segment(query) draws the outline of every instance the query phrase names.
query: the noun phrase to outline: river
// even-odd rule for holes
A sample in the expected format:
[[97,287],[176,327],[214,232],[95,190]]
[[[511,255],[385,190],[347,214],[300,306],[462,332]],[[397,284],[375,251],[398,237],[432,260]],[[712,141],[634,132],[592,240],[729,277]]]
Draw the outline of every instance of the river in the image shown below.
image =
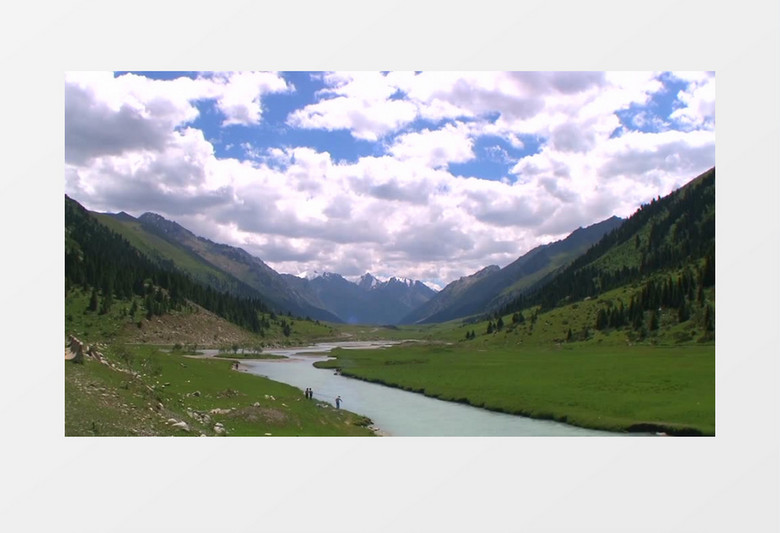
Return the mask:
[[[322,343],[306,347],[283,349],[267,349],[265,353],[285,356],[285,359],[254,360],[242,360],[241,365],[247,372],[298,387],[303,390],[308,387],[313,390],[315,400],[334,404],[337,396],[342,398],[342,408],[370,418],[383,435],[397,436],[614,436],[622,434],[587,429],[547,420],[541,420],[495,412],[458,403],[439,400],[419,394],[335,374],[333,370],[315,368],[312,363],[328,359],[327,353],[333,348],[358,349],[374,348],[394,344],[389,342],[344,342]],[[214,355],[217,351],[205,350],[204,355]]]

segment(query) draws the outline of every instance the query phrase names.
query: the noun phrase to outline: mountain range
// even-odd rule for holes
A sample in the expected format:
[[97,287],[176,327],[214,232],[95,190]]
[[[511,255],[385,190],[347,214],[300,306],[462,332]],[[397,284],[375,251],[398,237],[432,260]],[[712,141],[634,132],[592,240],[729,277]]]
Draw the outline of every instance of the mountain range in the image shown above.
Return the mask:
[[99,220],[124,237],[154,262],[185,273],[194,279],[212,288],[238,296],[260,298],[270,307],[280,312],[287,312],[303,317],[307,316],[313,319],[339,322],[338,317],[326,310],[313,305],[302,295],[288,285],[282,276],[259,259],[240,248],[214,242],[194,234],[179,224],[154,213],[145,213],[137,219],[123,212],[116,214],[94,214]]
[[496,307],[510,300],[541,278],[570,261],[623,221],[614,217],[584,229],[580,227],[564,240],[535,248],[504,268],[492,265],[452,283],[439,293],[419,281],[395,277],[383,282],[367,272],[355,283],[336,273],[324,272],[307,277],[279,274],[260,259],[237,247],[218,243],[196,235],[179,224],[149,211],[136,218],[124,212],[116,213],[93,213],[99,220],[124,237],[149,258],[161,265],[176,269],[217,290],[240,296],[258,297],[278,311],[319,320],[337,322],[386,325],[441,322],[481,312],[486,307]]
[[521,294],[527,289],[566,265],[598,241],[606,234],[621,225],[623,220],[615,216],[585,228],[578,228],[565,239],[536,247],[502,269],[494,264],[472,275],[461,278],[449,284],[433,298],[404,317],[401,322],[406,324],[417,323],[435,323],[465,317],[501,307]]
[[[491,265],[451,283],[438,293],[419,281],[394,277],[382,282],[368,272],[354,283],[335,273],[320,273],[305,278],[278,273],[261,260],[240,248],[210,241],[155,213],[145,213],[137,218],[125,213],[89,213],[66,195],[66,265],[79,265],[76,255],[69,258],[67,250],[80,248],[69,225],[67,213],[86,213],[102,226],[121,236],[131,248],[162,269],[182,274],[210,289],[236,297],[255,299],[270,310],[325,321],[384,325],[433,323],[499,313],[511,313],[529,305],[553,307],[561,303],[595,295],[625,283],[636,283],[656,272],[673,269],[692,268],[698,272],[699,284],[704,287],[714,286],[714,278],[714,181],[714,167],[666,197],[654,200],[625,220],[613,217],[587,227],[575,229],[566,239],[534,248],[503,268]],[[113,264],[112,272],[123,267]]]
[[418,281],[394,277],[384,282],[367,273],[355,284],[337,274],[325,273],[309,279],[278,273],[261,260],[240,248],[218,243],[196,235],[179,224],[154,213],[147,212],[136,218],[124,212],[116,213],[91,213],[100,221],[124,237],[135,247],[156,263],[187,273],[194,279],[215,289],[239,296],[248,296],[260,298],[276,311],[325,321],[372,324],[396,324],[405,315],[435,295],[435,291]]
[[302,292],[312,294],[316,302],[335,314],[343,321],[347,323],[382,324],[386,325],[397,324],[406,315],[435,296],[436,292],[419,281],[393,277],[386,281],[380,281],[369,273],[364,274],[357,282],[350,282],[339,274],[331,273],[324,273],[310,279],[287,275],[283,276],[290,286],[298,288]]

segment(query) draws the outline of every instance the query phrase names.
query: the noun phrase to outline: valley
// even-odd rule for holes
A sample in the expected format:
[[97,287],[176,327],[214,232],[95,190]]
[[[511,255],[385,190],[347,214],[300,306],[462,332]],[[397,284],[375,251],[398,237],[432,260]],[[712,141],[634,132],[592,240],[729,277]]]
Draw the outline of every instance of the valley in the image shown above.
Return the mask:
[[[374,435],[371,419],[321,401],[306,401],[301,389],[235,370],[232,359],[321,342],[372,340],[416,341],[376,350],[333,350],[333,359],[317,362],[318,367],[339,371],[342,375],[480,408],[619,433],[648,432],[675,435],[715,435],[715,365],[714,168],[680,189],[641,208],[627,220],[615,219],[573,232],[567,239],[530,251],[507,267],[490,267],[454,282],[437,293],[418,281],[393,278],[383,282],[367,274],[356,284],[332,272],[307,279],[280,274],[242,250],[208,241],[161,217],[90,213],[66,196],[65,334],[96,348],[101,358],[86,356],[81,363],[65,361],[65,435]],[[206,348],[223,351],[224,358],[194,359],[190,356]]]

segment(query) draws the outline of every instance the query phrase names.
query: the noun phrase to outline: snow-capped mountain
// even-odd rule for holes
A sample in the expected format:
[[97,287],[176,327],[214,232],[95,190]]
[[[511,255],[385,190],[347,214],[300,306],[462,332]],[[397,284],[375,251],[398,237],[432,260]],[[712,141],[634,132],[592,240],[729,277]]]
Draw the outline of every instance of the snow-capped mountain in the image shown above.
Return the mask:
[[285,276],[289,284],[310,295],[311,304],[321,306],[348,323],[380,324],[387,325],[396,324],[404,316],[433,297],[437,293],[419,281],[398,277],[392,277],[385,282],[367,272],[354,283],[337,274],[328,272],[308,272],[299,277]]
[[360,277],[359,281],[356,283],[358,287],[364,290],[369,290],[373,289],[378,286],[381,282],[376,278],[367,272],[367,273]]

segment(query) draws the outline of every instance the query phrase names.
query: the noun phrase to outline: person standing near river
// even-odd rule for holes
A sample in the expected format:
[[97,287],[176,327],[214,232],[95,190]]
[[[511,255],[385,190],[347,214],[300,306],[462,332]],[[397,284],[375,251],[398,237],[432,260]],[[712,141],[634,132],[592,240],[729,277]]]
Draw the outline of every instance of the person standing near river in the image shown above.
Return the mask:
[[335,400],[336,405],[337,409],[340,409],[340,405],[342,401],[341,397],[339,396],[337,396]]

